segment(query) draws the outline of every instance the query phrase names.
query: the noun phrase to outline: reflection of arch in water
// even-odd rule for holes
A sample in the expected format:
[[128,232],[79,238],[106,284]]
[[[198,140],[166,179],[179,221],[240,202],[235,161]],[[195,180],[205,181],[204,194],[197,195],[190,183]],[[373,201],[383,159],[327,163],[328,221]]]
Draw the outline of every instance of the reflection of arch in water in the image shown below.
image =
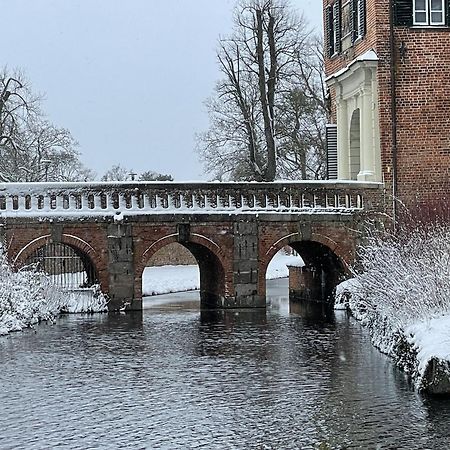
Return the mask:
[[98,274],[94,263],[89,253],[95,254],[95,250],[87,243],[79,238],[69,235],[63,235],[60,242],[53,242],[49,234],[38,238],[30,242],[19,252],[14,261],[16,267],[31,265],[35,265],[37,269],[49,275],[54,283],[62,288],[71,289],[83,287],[89,287],[98,282]]
[[165,236],[160,239],[147,248],[142,257],[141,263],[136,270],[136,283],[142,283],[142,275],[145,268],[152,257],[160,250],[169,244],[177,242],[185,248],[193,255],[199,267],[200,277],[200,292],[201,306],[205,308],[221,306],[222,302],[226,295],[225,264],[225,258],[219,246],[209,238],[195,233],[190,234],[188,242],[179,242],[178,237],[178,233]]
[[[348,273],[348,266],[344,254],[338,244],[325,236],[313,233],[310,239],[304,241],[299,233],[293,233],[280,239],[270,247],[266,254],[265,267],[261,268],[264,275],[270,262],[277,252],[285,246],[289,246],[295,250],[303,259],[305,266],[301,271],[309,285],[308,300],[314,300],[329,301],[332,297],[336,285],[345,278],[346,273]],[[264,282],[263,292],[265,292],[265,275]]]
[[349,152],[349,178],[352,180],[357,180],[357,177],[360,171],[361,163],[360,155],[361,151],[360,144],[361,138],[360,115],[360,109],[357,109],[353,112],[350,124],[350,128],[349,135],[350,133]]

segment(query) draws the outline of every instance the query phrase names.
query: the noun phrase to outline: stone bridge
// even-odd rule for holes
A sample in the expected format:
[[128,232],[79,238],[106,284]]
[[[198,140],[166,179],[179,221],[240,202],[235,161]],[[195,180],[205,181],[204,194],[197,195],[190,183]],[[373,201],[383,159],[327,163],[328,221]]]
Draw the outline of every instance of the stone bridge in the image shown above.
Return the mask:
[[199,265],[202,308],[265,307],[266,269],[271,259],[283,246],[291,246],[301,255],[306,264],[305,270],[322,276],[310,278],[308,289],[321,288],[328,295],[354,262],[357,246],[364,237],[364,222],[368,214],[384,210],[384,186],[378,183],[340,182],[212,183],[134,183],[0,183],[0,235],[10,261],[18,268],[26,265],[38,250],[55,243],[70,247],[81,257],[85,265],[93,267],[91,283],[98,282],[111,299],[110,308],[140,309],[142,305],[142,277],[144,268],[155,253],[169,243],[178,242],[192,253]]

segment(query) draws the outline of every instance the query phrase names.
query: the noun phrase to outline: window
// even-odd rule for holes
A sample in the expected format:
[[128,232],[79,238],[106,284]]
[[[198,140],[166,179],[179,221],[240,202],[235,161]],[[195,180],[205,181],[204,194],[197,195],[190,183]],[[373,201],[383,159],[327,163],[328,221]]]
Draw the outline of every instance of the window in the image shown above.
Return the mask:
[[426,26],[430,25],[432,26],[445,24],[445,9],[444,0],[413,0],[413,25]]
[[325,15],[326,43],[327,56],[331,57],[338,54],[352,46],[356,41],[364,36],[366,32],[366,0],[335,0],[332,4],[327,6]]

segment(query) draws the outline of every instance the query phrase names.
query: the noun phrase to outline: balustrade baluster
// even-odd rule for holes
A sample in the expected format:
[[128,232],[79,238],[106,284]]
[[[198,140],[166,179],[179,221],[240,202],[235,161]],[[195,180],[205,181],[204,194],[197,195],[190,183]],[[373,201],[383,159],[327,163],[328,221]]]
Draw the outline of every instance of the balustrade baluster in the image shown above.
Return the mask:
[[139,202],[138,195],[139,197],[139,192],[135,192],[131,194],[131,208],[132,210],[136,210],[140,209],[139,206]]
[[13,211],[13,197],[9,195],[5,195],[6,211]]
[[152,209],[151,198],[151,194],[147,191],[143,193],[144,211],[145,209],[147,211]]
[[26,209],[25,200],[25,196],[23,195],[19,195],[18,198],[18,210],[21,211],[25,211]]
[[81,196],[81,210],[84,211],[89,211],[89,203],[88,194],[87,192],[83,192]]
[[99,192],[97,192],[93,194],[94,196],[94,210],[101,211],[102,209],[101,193]]
[[51,197],[49,193],[45,193],[44,195],[43,193],[43,211],[47,212],[50,211],[51,207]]
[[34,212],[38,210],[38,197],[33,195],[32,195],[30,199],[30,211]]
[[119,199],[119,209],[122,210],[126,210],[126,199],[124,194],[121,193],[120,192],[118,197]]
[[57,195],[56,194],[55,205],[55,209],[58,210],[63,210],[64,208],[64,201],[63,194],[61,193]]

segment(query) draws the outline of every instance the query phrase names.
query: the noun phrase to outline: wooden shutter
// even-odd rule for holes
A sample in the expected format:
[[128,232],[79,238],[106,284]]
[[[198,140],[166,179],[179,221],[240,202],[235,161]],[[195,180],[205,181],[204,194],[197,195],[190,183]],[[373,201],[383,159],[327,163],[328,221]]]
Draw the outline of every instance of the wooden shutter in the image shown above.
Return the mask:
[[360,20],[358,24],[359,30],[358,29],[359,34],[362,38],[366,33],[366,0],[359,0],[359,6],[358,4],[359,12],[359,16]]
[[334,53],[333,24],[333,10],[332,6],[327,6],[325,14],[325,30],[326,40],[325,44],[326,48],[326,55],[329,59]]
[[394,24],[400,26],[413,26],[413,0],[394,0]]
[[443,3],[445,3],[446,13],[446,25],[449,26],[450,26],[450,0],[447,0]]
[[359,26],[358,21],[358,6],[359,0],[352,0],[351,7],[352,8],[351,13],[351,24],[352,38],[352,42],[355,42],[358,37],[358,30]]
[[337,179],[338,177],[337,147],[337,126],[334,124],[326,124],[326,138],[327,160],[327,179]]
[[336,29],[334,34],[336,38],[334,44],[334,49],[336,53],[341,53],[341,47],[342,49],[341,42],[341,0],[338,0],[334,3],[333,8],[333,17]]

